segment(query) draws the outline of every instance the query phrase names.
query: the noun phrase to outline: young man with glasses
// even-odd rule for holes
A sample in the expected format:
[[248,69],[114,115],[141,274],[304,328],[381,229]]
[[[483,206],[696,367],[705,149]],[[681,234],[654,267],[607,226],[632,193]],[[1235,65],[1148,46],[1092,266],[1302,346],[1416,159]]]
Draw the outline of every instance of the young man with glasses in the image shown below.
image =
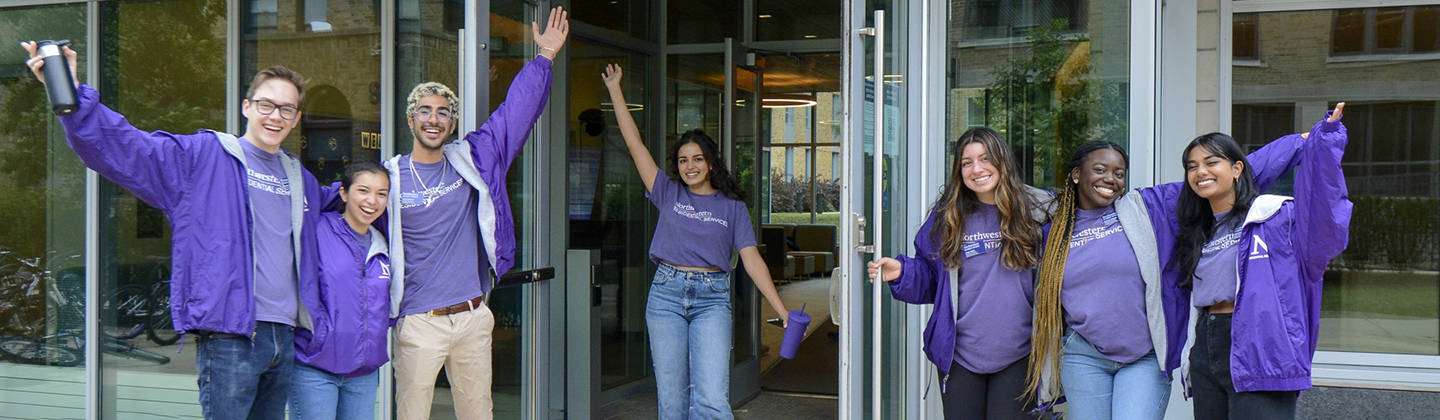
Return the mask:
[[[294,359],[293,328],[314,330],[313,325],[326,323],[318,301],[314,259],[316,242],[314,232],[322,197],[334,197],[327,186],[322,188],[294,155],[280,147],[298,121],[303,96],[301,75],[277,65],[257,73],[241,106],[248,125],[241,138],[207,129],[190,135],[140,131],[100,102],[96,90],[71,79],[77,87],[81,106],[74,114],[60,117],[69,144],[84,164],[167,214],[173,229],[171,305],[175,330],[198,336],[196,359],[200,402],[206,419],[283,419]],[[33,57],[26,63],[44,83],[34,43],[21,43]],[[76,54],[67,47],[64,52],[75,75]]]
[[413,136],[413,152],[387,160],[393,190],[388,207],[391,260],[391,316],[396,317],[394,355],[397,410],[399,420],[428,419],[438,371],[445,367],[459,419],[490,419],[493,415],[492,331],[496,322],[483,297],[493,288],[494,273],[504,274],[513,266],[515,245],[513,221],[506,189],[506,172],[522,149],[547,100],[551,79],[551,64],[568,35],[568,20],[563,8],[552,9],[544,34],[532,23],[540,54],[522,69],[511,84],[505,100],[476,131],[466,134],[462,140],[451,141],[460,113],[457,96],[445,85],[428,81],[415,87],[408,98],[407,117]]

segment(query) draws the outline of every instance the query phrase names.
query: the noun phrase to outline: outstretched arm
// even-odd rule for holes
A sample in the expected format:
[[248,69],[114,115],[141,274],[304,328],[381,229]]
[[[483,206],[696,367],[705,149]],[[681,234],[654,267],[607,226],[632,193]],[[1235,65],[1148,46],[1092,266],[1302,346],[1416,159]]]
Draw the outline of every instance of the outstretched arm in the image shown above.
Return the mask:
[[505,99],[479,128],[465,136],[470,145],[472,155],[479,161],[489,161],[498,162],[500,168],[508,168],[524,147],[531,132],[544,109],[550,93],[553,60],[569,35],[568,14],[561,8],[556,8],[551,11],[544,35],[540,33],[541,27],[532,22],[535,41],[540,48],[543,59],[538,58],[526,64],[516,76],[506,93]]
[[623,71],[620,66],[610,63],[602,77],[609,93],[620,129],[628,149],[648,192],[653,190],[653,184],[659,169],[653,157],[645,146],[637,126],[629,111],[620,86]]
[[[128,190],[153,207],[170,211],[187,191],[194,147],[214,138],[212,134],[177,135],[158,131],[148,133],[134,127],[124,117],[101,104],[97,92],[88,85],[79,85],[77,80],[70,80],[77,85],[78,110],[72,114],[59,117],[65,132],[67,143],[86,166]],[[41,70],[45,64],[42,58],[38,56],[35,43],[25,41],[22,45],[32,57],[25,63],[42,83],[46,81]],[[72,75],[76,74],[77,53],[65,46],[63,52],[67,59]]]
[[1319,281],[1329,261],[1340,254],[1348,243],[1348,231],[1353,205],[1349,200],[1341,162],[1348,139],[1346,129],[1340,122],[1345,105],[1341,101],[1327,117],[1313,126],[1308,136],[1310,144],[1304,150],[1304,163],[1296,170],[1295,197],[1296,216],[1295,220],[1297,243],[1306,273],[1306,278]]

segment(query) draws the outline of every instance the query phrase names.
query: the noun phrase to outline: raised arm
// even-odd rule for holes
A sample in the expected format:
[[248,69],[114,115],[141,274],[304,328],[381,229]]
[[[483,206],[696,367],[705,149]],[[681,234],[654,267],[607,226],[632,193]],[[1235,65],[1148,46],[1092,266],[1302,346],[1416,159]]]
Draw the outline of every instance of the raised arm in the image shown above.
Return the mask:
[[551,10],[549,22],[544,34],[540,33],[541,28],[532,22],[535,40],[541,51],[539,57],[526,64],[516,76],[506,93],[505,100],[476,131],[468,133],[465,137],[477,162],[492,160],[499,163],[499,167],[508,168],[524,147],[528,138],[544,108],[550,92],[553,60],[569,35],[568,15],[561,7]]
[[[76,83],[79,107],[76,112],[59,118],[65,131],[67,143],[87,167],[125,188],[150,205],[168,212],[187,191],[193,150],[198,143],[197,139],[204,137],[213,140],[213,135],[206,133],[191,135],[176,135],[159,131],[147,133],[134,127],[121,115],[100,104],[98,94],[93,88],[71,79],[70,83]],[[46,82],[41,71],[45,63],[37,56],[34,42],[21,43],[32,57],[27,64],[40,82]],[[68,47],[63,48],[73,75],[76,69],[76,53]]]
[[1313,126],[1308,136],[1310,144],[1304,149],[1304,163],[1297,169],[1294,192],[1295,198],[1295,221],[1296,237],[1301,239],[1296,244],[1308,279],[1320,280],[1328,262],[1340,254],[1348,243],[1348,227],[1354,205],[1348,200],[1348,192],[1342,169],[1341,162],[1348,139],[1346,129],[1340,122],[1344,105],[1342,101],[1326,118]]
[[609,93],[621,132],[633,160],[645,185],[647,192],[652,190],[654,181],[659,169],[653,157],[645,146],[637,126],[629,111],[620,86],[623,71],[619,65],[609,64],[602,77]]

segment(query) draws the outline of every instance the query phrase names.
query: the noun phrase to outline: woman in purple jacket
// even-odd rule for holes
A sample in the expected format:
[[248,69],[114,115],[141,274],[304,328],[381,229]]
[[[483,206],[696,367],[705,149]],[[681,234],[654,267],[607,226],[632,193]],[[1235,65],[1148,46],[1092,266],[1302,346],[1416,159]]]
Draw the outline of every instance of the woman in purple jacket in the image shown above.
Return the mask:
[[295,333],[296,364],[292,378],[291,416],[298,419],[373,419],[380,367],[388,362],[386,334],[390,325],[389,291],[390,273],[386,239],[372,225],[385,211],[390,187],[389,172],[377,163],[361,160],[348,165],[341,182],[340,197],[345,204],[343,213],[323,212],[317,231],[320,299],[330,322],[319,323],[313,335],[301,329]]
[[1197,419],[1255,418],[1260,419],[1294,419],[1298,392],[1311,387],[1311,365],[1318,335],[1322,280],[1328,262],[1346,248],[1351,208],[1340,163],[1347,139],[1345,129],[1340,123],[1344,102],[1310,130],[1295,177],[1294,197],[1263,195],[1252,179],[1250,165],[1238,144],[1230,136],[1214,133],[1198,137],[1188,145],[1182,157],[1187,177],[1174,211],[1180,228],[1171,263],[1180,272],[1178,287],[1190,290],[1186,368]]
[[941,196],[915,238],[916,257],[882,258],[868,266],[872,280],[880,270],[897,300],[915,304],[934,304],[934,311],[927,325],[925,353],[940,371],[942,400],[946,419],[1026,419],[1039,417],[1032,411],[1034,398],[1026,398],[1026,376],[1032,321],[1033,281],[1041,223],[1046,214],[1042,206],[1050,194],[1023,184],[1009,148],[998,132],[988,128],[974,128],[963,133],[956,144],[956,162]]

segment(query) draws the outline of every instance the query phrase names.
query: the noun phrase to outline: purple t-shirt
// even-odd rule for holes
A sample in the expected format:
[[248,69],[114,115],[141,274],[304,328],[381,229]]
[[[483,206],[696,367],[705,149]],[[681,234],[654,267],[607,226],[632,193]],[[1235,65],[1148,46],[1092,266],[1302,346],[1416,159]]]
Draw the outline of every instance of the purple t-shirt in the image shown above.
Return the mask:
[[[997,206],[982,204],[979,210],[965,217],[965,233],[962,247],[963,257],[958,283],[955,360],[969,371],[981,374],[988,374],[998,372],[1029,354],[1033,312],[1033,269],[1011,270],[1004,267],[1001,258],[1001,237]],[[942,281],[950,281],[946,272]]]
[[1061,291],[1061,300],[1067,325],[1081,335],[1110,360],[1121,363],[1130,363],[1148,354],[1153,348],[1145,311],[1145,286],[1135,254],[1113,206],[1092,210],[1077,209]]
[[292,237],[292,211],[290,183],[284,169],[279,153],[270,153],[260,149],[248,141],[242,139],[241,144],[246,156],[250,203],[254,220],[253,241],[255,272],[254,285],[256,304],[256,320],[295,326],[297,322],[298,304],[298,289]]
[[1224,302],[1235,302],[1238,281],[1237,263],[1239,255],[1238,245],[1242,234],[1243,224],[1238,218],[1220,226],[1220,222],[1229,212],[1215,214],[1217,227],[1210,242],[1203,247],[1201,257],[1195,270],[1192,301],[1195,307],[1202,308]]
[[662,261],[677,265],[693,267],[718,267],[727,272],[734,270],[730,263],[733,251],[756,245],[753,228],[748,209],[742,201],[731,199],[719,191],[706,195],[694,194],[684,185],[669,178],[664,171],[658,171],[651,190],[647,195],[659,211],[659,219],[649,252],[650,258],[658,264]]
[[468,184],[446,160],[435,163],[412,162],[409,155],[399,160],[402,229],[405,258],[404,298],[400,303],[399,315],[404,316],[446,307],[467,301],[481,295],[481,276],[488,275],[489,263],[480,241],[477,215],[478,191]]

